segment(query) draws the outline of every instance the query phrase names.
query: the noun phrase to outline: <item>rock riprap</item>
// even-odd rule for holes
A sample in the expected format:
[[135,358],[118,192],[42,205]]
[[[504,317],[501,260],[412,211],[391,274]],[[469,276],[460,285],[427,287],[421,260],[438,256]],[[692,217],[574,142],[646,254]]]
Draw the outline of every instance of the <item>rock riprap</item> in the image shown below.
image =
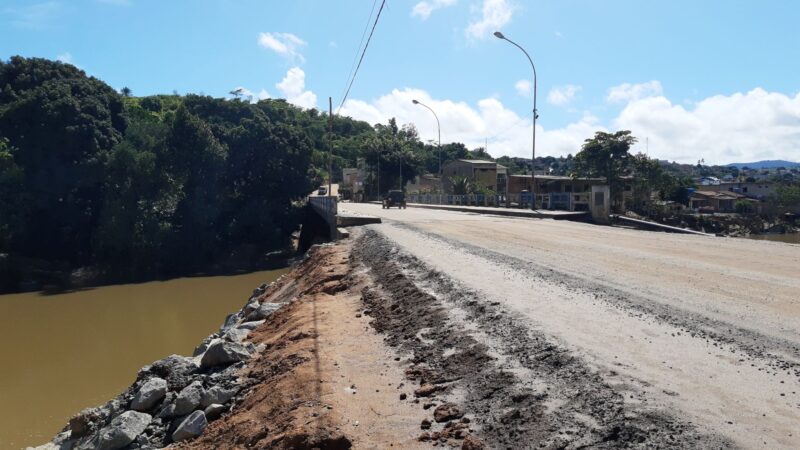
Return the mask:
[[152,416],[148,414],[135,411],[126,411],[126,412],[114,418],[109,425],[103,428],[90,440],[81,444],[76,448],[79,450],[113,450],[120,449],[130,444],[142,433],[152,420]]
[[252,330],[263,324],[267,318],[279,308],[281,304],[262,302],[257,299],[270,287],[265,283],[259,287],[241,310],[227,316],[219,332],[210,335],[196,348],[192,357],[172,355],[144,367],[138,372],[136,382],[124,392],[101,407],[86,409],[69,420],[69,425],[50,442],[36,449],[99,449],[103,450],[126,449],[149,449],[162,448],[172,443],[192,439],[200,435],[209,423],[231,409],[244,385],[238,374],[254,352],[260,351],[252,344],[243,342]]
[[180,392],[177,397],[175,403],[174,415],[179,415],[177,416],[185,415],[193,411],[199,407],[205,390],[204,390],[202,382],[198,381],[194,381]]
[[229,365],[237,362],[249,359],[250,353],[245,346],[236,342],[232,342],[219,340],[211,344],[201,358],[201,368],[206,368]]
[[174,442],[178,442],[200,436],[207,425],[207,420],[203,411],[195,411],[184,419],[172,435],[172,439]]
[[264,302],[256,309],[246,315],[246,321],[255,321],[262,320],[268,317],[278,309],[280,308],[281,304],[274,303]]
[[167,392],[167,381],[158,377],[153,377],[143,384],[136,393],[131,403],[131,409],[137,411],[144,412],[148,411],[164,398]]

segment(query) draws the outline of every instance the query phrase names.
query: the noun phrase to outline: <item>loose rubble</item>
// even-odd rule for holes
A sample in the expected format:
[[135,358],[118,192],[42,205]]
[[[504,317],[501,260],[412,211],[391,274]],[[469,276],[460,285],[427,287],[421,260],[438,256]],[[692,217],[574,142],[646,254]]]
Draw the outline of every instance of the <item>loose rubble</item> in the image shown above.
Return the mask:
[[201,435],[210,421],[217,420],[233,408],[244,386],[238,374],[249,359],[258,352],[258,348],[244,342],[250,332],[259,326],[283,305],[262,300],[271,285],[265,284],[255,290],[245,306],[239,311],[228,316],[219,331],[205,338],[196,349],[192,357],[172,355],[144,367],[138,373],[136,382],[117,397],[100,407],[88,408],[71,418],[67,427],[50,442],[35,449],[82,450],[96,449],[107,450],[125,449],[129,450],[162,448],[174,442],[186,441]]
[[[355,233],[354,258],[372,277],[375,283],[362,290],[365,311],[373,327],[385,336],[386,343],[397,350],[409,363],[405,378],[419,387],[413,392],[424,407],[433,408],[433,422],[423,422],[418,441],[447,446],[460,445],[464,448],[481,448],[486,441],[491,448],[541,447],[546,448],[711,448],[730,447],[731,443],[722,437],[698,429],[691,423],[662,410],[647,407],[645,396],[631,388],[618,389],[606,383],[592,367],[546,336],[522,326],[516,317],[467,288],[439,274],[414,257],[401,251],[391,241],[374,231]],[[629,394],[634,401],[625,402]]]

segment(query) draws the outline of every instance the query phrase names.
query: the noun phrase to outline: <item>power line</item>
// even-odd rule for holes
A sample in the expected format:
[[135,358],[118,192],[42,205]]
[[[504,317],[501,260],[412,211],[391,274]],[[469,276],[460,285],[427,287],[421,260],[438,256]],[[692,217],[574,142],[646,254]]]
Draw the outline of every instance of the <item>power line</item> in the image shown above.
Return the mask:
[[361,56],[347,88],[347,89],[337,110],[337,114],[342,107],[348,96],[359,69],[363,61],[365,54],[370,42],[374,32],[382,11],[387,0],[383,0],[377,14],[368,38],[362,52]]
[[[353,58],[350,69],[347,76],[346,81],[349,80],[353,73],[360,52],[370,24],[372,21],[373,14],[378,0],[373,0],[373,4],[369,15],[367,20],[359,43]],[[344,90],[342,96],[344,98]]]

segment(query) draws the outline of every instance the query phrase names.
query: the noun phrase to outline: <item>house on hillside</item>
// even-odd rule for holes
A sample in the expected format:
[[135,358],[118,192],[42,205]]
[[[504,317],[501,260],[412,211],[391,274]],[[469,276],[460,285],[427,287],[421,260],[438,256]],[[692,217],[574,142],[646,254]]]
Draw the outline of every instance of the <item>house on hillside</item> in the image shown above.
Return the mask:
[[711,176],[707,176],[705,177],[701,177],[698,181],[697,179],[697,184],[701,186],[712,186],[719,185],[721,182],[719,178]]
[[722,192],[730,192],[743,195],[747,197],[754,198],[760,200],[765,200],[769,195],[774,194],[776,188],[775,184],[763,181],[756,181],[754,182],[725,182],[712,186],[704,186],[703,190]]
[[420,175],[416,177],[408,183],[405,188],[407,194],[432,193],[442,193],[442,179],[432,174],[426,174],[424,175]]
[[498,193],[505,193],[507,181],[507,168],[493,161],[461,159],[457,159],[444,165],[442,169],[442,185],[446,193],[453,193],[453,177],[465,177],[474,183]]
[[565,176],[549,175],[538,175],[535,177],[537,186],[536,187],[537,201],[543,208],[576,211],[589,210],[589,204],[592,190],[592,186],[606,186],[607,184],[604,178],[574,178]]
[[[537,198],[537,205],[544,209],[555,209],[573,211],[589,210],[591,193],[600,189],[607,189],[606,179],[602,177],[575,177],[552,175],[540,175],[535,176],[536,184],[535,190]],[[524,191],[529,193],[531,184],[531,175],[510,175],[508,191],[511,196],[515,198]],[[615,204],[615,208],[623,210],[633,201],[633,178],[629,176],[620,178],[622,189],[622,204]],[[617,194],[613,197],[618,198]]]
[[742,201],[751,212],[760,212],[761,206],[759,201],[738,193],[721,191],[705,190],[699,190],[690,194],[689,201],[689,207],[700,212],[713,213],[733,213],[737,212],[737,203]]
[[357,167],[353,168],[342,168],[342,175],[341,191],[342,199],[355,201],[358,202],[365,201],[365,190],[367,175],[367,167],[364,158],[357,158]]

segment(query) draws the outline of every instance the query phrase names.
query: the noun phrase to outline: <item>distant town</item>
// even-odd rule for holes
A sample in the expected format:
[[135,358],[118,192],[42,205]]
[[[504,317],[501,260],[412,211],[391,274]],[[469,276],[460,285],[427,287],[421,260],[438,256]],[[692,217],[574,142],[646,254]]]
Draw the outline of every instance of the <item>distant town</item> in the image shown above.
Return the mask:
[[[595,222],[605,222],[609,214],[618,214],[708,232],[737,236],[762,233],[789,233],[797,231],[800,208],[800,163],[785,161],[765,161],[706,166],[702,160],[695,165],[653,160],[640,153],[631,156],[618,172],[619,189],[602,213],[592,215]],[[409,196],[411,202],[518,208],[529,208],[531,204],[531,159],[508,157],[493,158],[480,148],[465,157],[444,162],[441,176],[431,173],[418,175],[402,187]],[[536,159],[534,192],[538,209],[592,212],[592,201],[600,191],[609,197],[607,176],[595,176],[574,156],[562,157],[541,157]],[[377,171],[360,157],[355,168],[343,168],[340,195],[344,200],[363,201],[377,199],[378,186]],[[398,179],[383,180],[384,188],[397,187]]]

